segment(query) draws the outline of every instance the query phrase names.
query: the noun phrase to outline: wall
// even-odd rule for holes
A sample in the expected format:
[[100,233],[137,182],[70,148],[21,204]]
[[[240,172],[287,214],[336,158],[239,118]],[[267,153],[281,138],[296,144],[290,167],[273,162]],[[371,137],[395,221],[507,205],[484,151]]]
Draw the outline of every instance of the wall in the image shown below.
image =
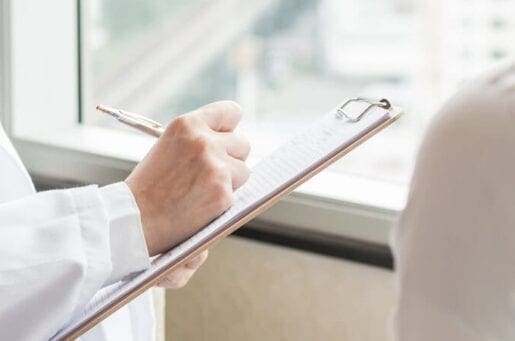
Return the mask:
[[271,245],[230,236],[212,249],[208,261],[185,289],[166,292],[166,341],[235,340],[353,340],[366,341],[389,340],[388,324],[394,300],[393,272],[333,258]]

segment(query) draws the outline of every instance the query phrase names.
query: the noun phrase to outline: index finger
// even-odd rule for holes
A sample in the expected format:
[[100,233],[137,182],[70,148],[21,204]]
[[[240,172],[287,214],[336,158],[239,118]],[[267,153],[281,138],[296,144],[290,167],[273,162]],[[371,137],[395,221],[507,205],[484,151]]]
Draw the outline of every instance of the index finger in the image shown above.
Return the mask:
[[208,104],[196,110],[197,111],[210,128],[219,132],[230,132],[234,130],[240,121],[242,116],[242,109],[235,101],[220,101]]

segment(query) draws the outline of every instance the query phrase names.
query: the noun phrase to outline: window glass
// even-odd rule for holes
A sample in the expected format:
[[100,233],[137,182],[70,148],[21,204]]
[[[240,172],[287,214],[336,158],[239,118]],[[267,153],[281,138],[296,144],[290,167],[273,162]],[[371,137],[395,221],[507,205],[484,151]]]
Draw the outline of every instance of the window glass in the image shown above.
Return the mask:
[[90,0],[82,2],[83,92],[86,123],[124,128],[94,113],[93,107],[100,103],[144,114],[162,122],[168,122],[176,115],[212,101],[230,99],[238,101],[246,110],[242,129],[251,137],[255,154],[266,153],[321,114],[347,98],[356,96],[385,97],[405,109],[407,114],[397,123],[337,163],[332,169],[397,182],[407,182],[412,168],[415,152],[425,127],[438,106],[454,91],[460,82],[494,62],[513,55],[515,23],[510,15],[515,9],[514,2],[498,0],[411,1],[407,0],[173,0]]

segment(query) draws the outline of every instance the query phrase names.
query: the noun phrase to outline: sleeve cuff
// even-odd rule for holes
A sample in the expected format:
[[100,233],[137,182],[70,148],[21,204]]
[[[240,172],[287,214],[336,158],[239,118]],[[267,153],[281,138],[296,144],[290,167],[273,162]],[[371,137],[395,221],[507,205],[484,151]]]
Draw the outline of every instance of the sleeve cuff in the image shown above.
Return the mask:
[[106,284],[113,283],[120,280],[131,273],[147,269],[150,265],[150,260],[147,248],[140,217],[140,213],[132,193],[124,181],[113,184],[100,188],[100,194],[105,205],[109,222],[109,228],[112,268],[112,272]]

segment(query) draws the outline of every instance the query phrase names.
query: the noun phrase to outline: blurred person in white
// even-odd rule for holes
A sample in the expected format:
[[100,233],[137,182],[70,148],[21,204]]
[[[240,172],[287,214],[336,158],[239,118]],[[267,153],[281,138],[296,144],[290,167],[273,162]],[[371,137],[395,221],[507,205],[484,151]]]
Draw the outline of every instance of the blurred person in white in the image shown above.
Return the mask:
[[[128,275],[149,268],[149,257],[164,252],[187,238],[230,206],[233,191],[246,181],[249,172],[244,162],[249,152],[248,140],[233,132],[241,117],[241,110],[235,103],[226,101],[211,104],[175,119],[143,160],[124,181],[103,187],[93,185],[84,187],[35,193],[33,183],[0,125],[0,340],[47,340],[59,330],[75,312],[79,312],[99,289],[114,283]],[[151,296],[144,294],[80,338],[84,340],[151,340],[155,337]],[[160,284],[174,289],[183,286],[207,257],[207,253],[203,253],[173,273]]]
[[397,341],[442,340],[456,341],[515,340],[515,74],[515,63],[495,69],[466,86],[445,105],[430,127],[420,150],[411,186],[408,202],[395,236],[393,246],[398,274],[398,304],[395,322]]

